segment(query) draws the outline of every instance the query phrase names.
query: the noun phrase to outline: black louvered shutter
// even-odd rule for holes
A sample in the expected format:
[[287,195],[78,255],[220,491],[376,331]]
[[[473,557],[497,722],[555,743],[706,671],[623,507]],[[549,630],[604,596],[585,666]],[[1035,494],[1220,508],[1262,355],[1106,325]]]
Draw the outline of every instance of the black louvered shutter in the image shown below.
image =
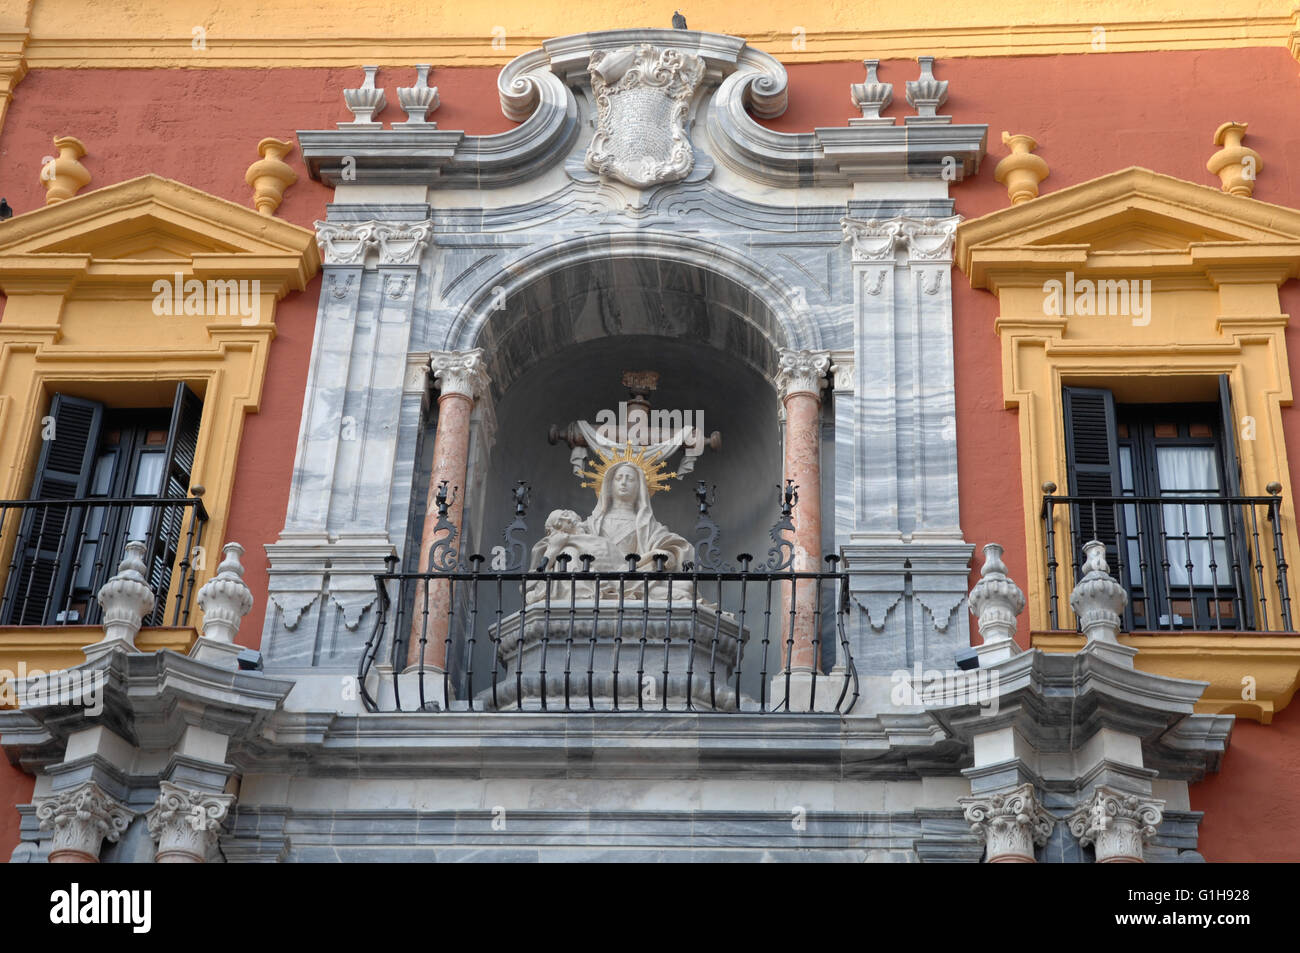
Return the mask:
[[[72,574],[74,551],[86,509],[53,505],[25,511],[15,549],[14,572],[6,583],[3,619],[9,625],[55,625]],[[49,413],[53,423],[52,439],[44,440],[29,499],[36,500],[85,499],[97,452],[103,415],[103,404],[55,393]]]
[[[1228,496],[1242,496],[1242,472],[1236,443],[1237,419],[1232,406],[1229,375],[1219,375],[1219,390],[1223,448],[1224,494]],[[1232,522],[1231,530],[1236,550],[1233,555],[1238,567],[1248,567],[1252,565],[1252,558],[1249,549],[1242,509],[1237,506],[1226,506],[1228,517]],[[1247,568],[1233,571],[1234,586],[1243,590],[1239,611],[1242,617],[1237,623],[1247,630],[1254,630],[1254,618],[1253,579]]]
[[[202,406],[201,401],[184,382],[177,384],[169,428],[161,496],[170,499],[183,499],[187,497],[196,453]],[[188,519],[188,511],[179,507],[158,509],[155,521],[158,528],[155,543],[149,556],[149,583],[158,596],[158,605],[146,624],[161,625],[165,614],[165,603],[182,535]]]
[[[1070,495],[1078,497],[1120,497],[1122,490],[1116,434],[1114,399],[1107,389],[1066,387],[1064,391],[1064,403],[1069,490]],[[1082,564],[1084,543],[1096,538],[1106,544],[1108,565],[1113,576],[1118,574],[1118,520],[1123,508],[1109,503],[1092,505],[1085,502],[1072,507],[1072,531],[1075,560]]]

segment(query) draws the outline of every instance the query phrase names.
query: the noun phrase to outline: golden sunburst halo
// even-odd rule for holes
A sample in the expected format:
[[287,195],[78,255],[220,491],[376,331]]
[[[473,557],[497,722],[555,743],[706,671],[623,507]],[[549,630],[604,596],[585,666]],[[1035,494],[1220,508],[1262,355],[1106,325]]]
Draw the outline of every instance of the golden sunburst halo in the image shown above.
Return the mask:
[[593,463],[591,471],[583,470],[581,475],[587,479],[580,486],[584,488],[593,488],[597,497],[600,497],[605,477],[612,468],[624,463],[630,463],[640,468],[645,476],[649,495],[670,489],[670,485],[667,481],[677,476],[676,472],[665,472],[666,466],[663,462],[646,458],[647,448],[641,448],[634,452],[630,443],[623,448],[608,454],[598,449],[593,448],[600,462]]

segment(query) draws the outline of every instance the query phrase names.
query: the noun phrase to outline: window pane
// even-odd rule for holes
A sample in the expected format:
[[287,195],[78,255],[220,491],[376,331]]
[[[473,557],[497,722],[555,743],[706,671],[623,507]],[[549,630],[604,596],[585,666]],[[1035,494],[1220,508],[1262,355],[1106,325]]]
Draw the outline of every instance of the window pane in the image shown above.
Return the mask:
[[1208,494],[1218,494],[1220,486],[1215,447],[1191,447],[1163,446],[1156,449],[1159,485],[1162,494],[1192,491]]
[[165,455],[161,453],[143,453],[140,457],[133,494],[139,496],[158,496],[161,492]]

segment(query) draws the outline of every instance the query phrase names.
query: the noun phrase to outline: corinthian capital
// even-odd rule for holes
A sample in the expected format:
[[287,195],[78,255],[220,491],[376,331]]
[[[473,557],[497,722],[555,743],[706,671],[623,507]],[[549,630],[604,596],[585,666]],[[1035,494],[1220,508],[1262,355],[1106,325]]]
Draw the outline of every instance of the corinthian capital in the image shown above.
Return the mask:
[[1100,784],[1094,791],[1090,799],[1078,807],[1068,818],[1069,829],[1083,847],[1095,843],[1096,862],[1143,862],[1143,847],[1155,834],[1162,820],[1165,801],[1147,796],[1127,793]]
[[971,829],[987,847],[987,862],[1034,862],[1034,845],[1043,846],[1049,837],[1056,820],[1039,804],[1034,786],[1028,782],[1008,793],[997,793],[986,796],[959,799],[966,821],[971,824]]
[[104,838],[115,843],[129,825],[134,813],[90,780],[77,787],[37,800],[36,813],[41,830],[53,830],[50,862],[97,862]]
[[453,351],[433,352],[430,361],[431,369],[443,395],[454,394],[463,395],[473,401],[486,394],[489,381],[486,373],[483,348],[476,348],[468,351]]
[[149,832],[158,844],[156,859],[158,863],[179,862],[202,863],[214,845],[222,823],[235,799],[233,795],[219,794],[184,788],[167,781],[161,781],[158,801],[146,814]]
[[782,348],[779,351],[779,364],[776,381],[781,401],[785,401],[790,395],[797,393],[807,393],[819,399],[821,391],[827,384],[826,377],[831,365],[830,351],[797,350]]

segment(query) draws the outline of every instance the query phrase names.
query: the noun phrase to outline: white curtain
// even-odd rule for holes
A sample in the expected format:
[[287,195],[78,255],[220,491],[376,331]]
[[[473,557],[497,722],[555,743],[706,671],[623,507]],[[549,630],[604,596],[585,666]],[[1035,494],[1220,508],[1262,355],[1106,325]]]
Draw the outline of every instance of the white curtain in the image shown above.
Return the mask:
[[[1227,538],[1227,504],[1182,504],[1172,503],[1162,506],[1170,585],[1178,586],[1207,586],[1232,587],[1232,577]],[[1217,495],[1220,491],[1216,454],[1212,447],[1158,447],[1157,452],[1158,477],[1162,497]]]

